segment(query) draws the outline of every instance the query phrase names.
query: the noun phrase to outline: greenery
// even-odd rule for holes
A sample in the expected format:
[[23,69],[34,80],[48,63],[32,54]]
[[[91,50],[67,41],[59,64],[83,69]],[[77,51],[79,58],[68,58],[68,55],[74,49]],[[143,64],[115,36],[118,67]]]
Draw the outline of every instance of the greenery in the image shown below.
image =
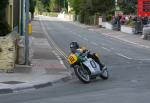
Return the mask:
[[137,10],[136,7],[137,9],[136,5],[137,7],[137,0],[120,0],[118,4],[125,15],[126,14],[136,14]]
[[40,0],[36,0],[36,4],[35,9],[38,14],[42,14],[42,12],[44,12],[46,8],[44,6],[43,2]]
[[50,0],[49,5],[49,10],[52,11],[56,11],[56,12],[60,11],[60,9],[59,0]]
[[0,20],[1,22],[4,18],[5,13],[5,9],[8,3],[8,0],[0,0]]
[[130,21],[127,21],[126,25],[129,26],[133,27],[135,25],[135,21],[131,19],[128,20]]
[[5,22],[0,22],[0,36],[4,36],[11,32],[11,29],[9,25]]
[[[80,20],[81,18],[80,22],[83,23],[85,22],[83,21],[87,21],[87,18],[90,17],[94,19],[94,21],[98,21],[97,20],[97,16],[100,16],[101,14],[105,19],[107,15],[111,15],[109,14],[114,12],[111,11],[115,9],[113,9],[115,6],[115,4],[113,0],[68,0],[70,5],[73,9],[76,15],[80,15]],[[89,22],[93,21],[90,19],[89,19],[90,20]],[[91,17],[94,16],[96,17]],[[98,15],[96,16],[94,15]]]
[[[91,24],[98,24],[96,23],[99,16],[103,17],[103,20],[110,21],[115,13],[115,0],[34,0],[36,1],[36,10],[41,14],[43,12],[55,12],[68,11],[68,3],[72,10],[68,12],[74,15],[74,20],[78,20],[82,23]],[[136,14],[136,10],[137,0],[118,0],[118,4],[121,10],[125,14]],[[47,15],[46,13],[45,15]],[[53,16],[53,13],[52,14]]]
[[56,17],[58,16],[58,13],[55,12],[51,12],[50,11],[49,16]]
[[0,36],[4,36],[8,34],[11,30],[10,26],[8,24],[5,19],[5,8],[7,7],[8,1],[9,0],[0,0]]
[[112,15],[107,15],[106,17],[106,21],[109,21],[109,23],[112,19]]
[[36,4],[36,0],[29,0],[29,6],[30,4],[29,9],[29,10],[31,13],[31,17],[33,20],[34,16],[35,8]]
[[68,4],[67,0],[35,0],[36,2],[36,11],[41,14],[43,12],[59,12],[63,10],[68,11],[66,9],[68,8]]

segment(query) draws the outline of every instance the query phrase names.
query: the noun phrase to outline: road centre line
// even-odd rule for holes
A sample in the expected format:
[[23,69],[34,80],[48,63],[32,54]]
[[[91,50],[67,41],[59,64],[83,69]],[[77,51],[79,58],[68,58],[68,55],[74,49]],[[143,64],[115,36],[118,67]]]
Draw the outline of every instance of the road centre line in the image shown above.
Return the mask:
[[[67,59],[67,55],[59,48],[51,38],[48,33],[44,27],[44,25],[42,21],[40,20],[44,18],[39,18],[41,26],[45,35],[46,35],[48,39],[52,44],[57,51],[63,56],[64,56],[65,59]],[[64,68],[66,68],[66,67],[63,62],[63,61],[60,57],[56,52],[53,52],[57,57],[61,64],[63,64]]]

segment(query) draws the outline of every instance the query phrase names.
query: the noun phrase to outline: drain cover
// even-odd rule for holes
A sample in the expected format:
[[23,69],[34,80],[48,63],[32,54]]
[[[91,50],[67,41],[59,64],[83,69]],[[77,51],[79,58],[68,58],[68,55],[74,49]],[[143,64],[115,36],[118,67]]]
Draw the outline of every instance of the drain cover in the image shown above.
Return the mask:
[[25,82],[15,81],[7,81],[5,82],[0,82],[0,83],[9,84],[20,84]]

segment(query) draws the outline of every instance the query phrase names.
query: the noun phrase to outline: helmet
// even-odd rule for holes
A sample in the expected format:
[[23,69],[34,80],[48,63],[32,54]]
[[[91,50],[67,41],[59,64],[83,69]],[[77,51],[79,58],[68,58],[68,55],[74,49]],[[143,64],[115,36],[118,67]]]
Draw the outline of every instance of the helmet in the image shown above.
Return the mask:
[[71,42],[70,44],[70,48],[71,52],[75,52],[77,48],[78,49],[79,48],[79,44],[76,42]]

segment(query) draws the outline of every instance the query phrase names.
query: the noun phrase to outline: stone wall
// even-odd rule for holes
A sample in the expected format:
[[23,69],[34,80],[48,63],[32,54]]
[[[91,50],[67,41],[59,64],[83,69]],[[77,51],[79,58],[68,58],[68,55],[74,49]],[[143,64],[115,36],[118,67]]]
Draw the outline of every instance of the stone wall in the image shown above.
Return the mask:
[[7,35],[9,36],[1,37],[0,38],[0,70],[8,71],[14,69],[16,58],[16,49],[14,41],[11,35]]

